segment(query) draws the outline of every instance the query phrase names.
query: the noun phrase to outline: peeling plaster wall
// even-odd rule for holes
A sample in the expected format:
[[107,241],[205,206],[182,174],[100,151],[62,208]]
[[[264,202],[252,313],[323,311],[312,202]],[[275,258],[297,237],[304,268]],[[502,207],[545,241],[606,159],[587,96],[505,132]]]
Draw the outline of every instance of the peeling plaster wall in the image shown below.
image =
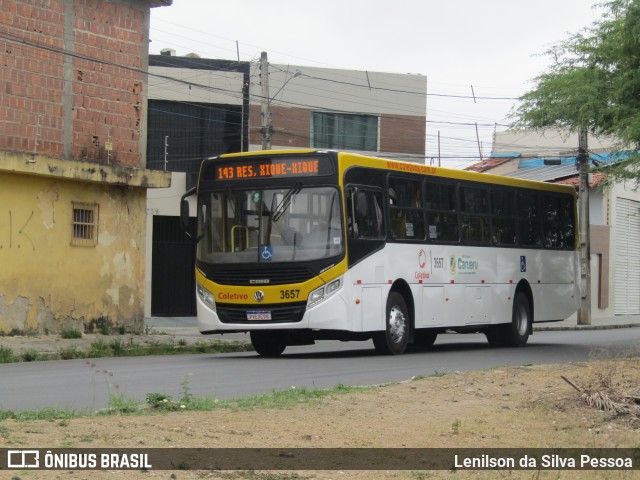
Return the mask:
[[[20,332],[39,333],[58,331],[66,325],[89,331],[98,323],[106,322],[116,326],[123,326],[129,331],[142,331],[144,312],[146,196],[145,190],[0,172],[0,318],[0,333]],[[72,245],[73,229],[73,202],[98,203],[98,245],[91,247]]]

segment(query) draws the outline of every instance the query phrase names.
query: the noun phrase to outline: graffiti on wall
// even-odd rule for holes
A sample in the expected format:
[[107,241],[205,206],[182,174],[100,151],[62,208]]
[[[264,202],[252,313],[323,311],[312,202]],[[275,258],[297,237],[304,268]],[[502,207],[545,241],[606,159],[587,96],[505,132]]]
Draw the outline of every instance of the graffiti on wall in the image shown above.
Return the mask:
[[9,210],[4,220],[0,217],[0,251],[29,248],[34,252],[36,249],[35,244],[29,233],[29,228],[34,215],[34,210],[25,218],[20,218],[11,210]]

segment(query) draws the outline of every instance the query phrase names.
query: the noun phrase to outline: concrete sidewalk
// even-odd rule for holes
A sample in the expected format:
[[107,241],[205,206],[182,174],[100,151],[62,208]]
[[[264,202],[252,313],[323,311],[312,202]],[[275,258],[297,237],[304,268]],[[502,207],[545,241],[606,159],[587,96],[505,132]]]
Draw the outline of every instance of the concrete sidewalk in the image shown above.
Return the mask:
[[592,318],[590,325],[578,325],[577,320],[574,316],[569,319],[558,322],[540,323],[534,323],[534,330],[574,330],[589,329],[593,330],[600,329],[623,328],[640,327],[640,315],[621,315],[612,317]]
[[[557,330],[568,330],[626,328],[636,327],[640,327],[640,315],[622,315],[613,317],[595,318],[591,318],[591,325],[578,325],[575,317],[570,319],[558,322],[538,323],[534,323],[534,331]],[[178,337],[200,337],[201,335],[198,330],[197,321],[196,317],[150,317],[145,320],[145,329],[150,332],[156,331],[169,334]],[[222,335],[205,336],[208,338],[213,337],[217,337],[228,340],[244,340],[249,341],[249,334],[226,334]]]

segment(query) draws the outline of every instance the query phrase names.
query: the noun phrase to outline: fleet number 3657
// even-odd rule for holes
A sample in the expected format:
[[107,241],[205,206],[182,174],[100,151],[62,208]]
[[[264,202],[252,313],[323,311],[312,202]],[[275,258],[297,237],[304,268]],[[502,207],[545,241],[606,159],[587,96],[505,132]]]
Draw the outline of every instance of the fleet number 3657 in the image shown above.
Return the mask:
[[298,289],[289,289],[287,290],[280,290],[280,299],[297,299],[299,298],[300,290]]

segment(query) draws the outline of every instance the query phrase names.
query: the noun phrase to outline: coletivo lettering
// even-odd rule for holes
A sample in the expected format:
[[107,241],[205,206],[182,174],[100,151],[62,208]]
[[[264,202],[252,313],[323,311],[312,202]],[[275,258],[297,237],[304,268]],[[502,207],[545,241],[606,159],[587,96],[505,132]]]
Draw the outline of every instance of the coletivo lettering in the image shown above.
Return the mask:
[[248,294],[243,294],[231,292],[219,292],[217,298],[220,300],[248,300]]

